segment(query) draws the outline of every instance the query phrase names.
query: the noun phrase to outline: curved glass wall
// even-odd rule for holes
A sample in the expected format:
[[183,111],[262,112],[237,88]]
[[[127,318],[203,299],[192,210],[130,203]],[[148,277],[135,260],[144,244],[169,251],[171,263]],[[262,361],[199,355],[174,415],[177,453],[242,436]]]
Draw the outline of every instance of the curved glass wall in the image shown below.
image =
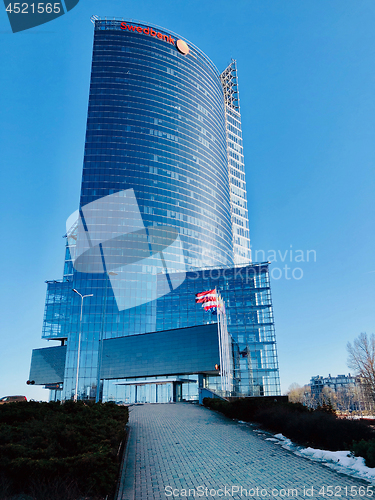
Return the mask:
[[[116,21],[96,21],[84,164],[80,205],[83,206],[98,199],[122,190],[134,189],[145,226],[168,225],[178,228],[188,269],[231,264],[233,260],[232,236],[223,90],[219,74],[208,59],[191,45],[189,54],[183,55],[177,49],[175,44],[143,32],[151,27],[147,25]],[[154,32],[167,36],[169,33],[155,28]]]
[[[95,24],[93,56],[79,220],[68,233],[69,253],[76,256],[66,267],[74,266],[71,285],[82,295],[94,295],[85,299],[81,323],[80,318],[81,298],[73,292],[63,397],[70,399],[75,392],[78,352],[80,343],[79,382],[78,392],[82,397],[96,391],[101,340],[155,331],[157,327],[156,302],[158,296],[157,286],[164,275],[164,295],[174,290],[183,282],[185,274],[177,283],[174,277],[178,273],[209,266],[233,265],[233,249],[224,96],[219,73],[207,57],[188,42],[189,53],[184,55],[177,48],[177,38],[161,29],[138,23],[98,20]],[[75,234],[76,248],[70,245]]]

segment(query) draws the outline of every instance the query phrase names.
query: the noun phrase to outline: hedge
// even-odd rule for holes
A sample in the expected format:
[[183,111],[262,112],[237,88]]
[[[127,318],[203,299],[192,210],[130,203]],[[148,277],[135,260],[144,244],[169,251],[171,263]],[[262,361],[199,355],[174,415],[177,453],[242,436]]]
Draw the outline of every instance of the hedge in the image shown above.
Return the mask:
[[58,491],[62,499],[78,498],[82,496],[98,499],[114,493],[120,464],[119,448],[125,437],[125,428],[128,418],[128,411],[126,407],[119,407],[112,403],[96,404],[81,401],[76,403],[69,401],[63,404],[53,402],[49,403],[25,402],[4,404],[0,406],[0,498],[6,498],[19,493],[28,494],[33,499],[58,498],[52,496],[52,491]]
[[266,400],[262,402],[248,398],[244,398],[229,402],[217,399],[205,398],[203,404],[212,409],[220,412],[230,418],[250,422],[256,422],[273,432],[281,433],[298,444],[334,451],[340,450],[353,449],[353,442],[367,441],[375,437],[375,432],[367,425],[361,422],[338,418],[333,412],[329,405],[313,410],[298,403],[285,403]]

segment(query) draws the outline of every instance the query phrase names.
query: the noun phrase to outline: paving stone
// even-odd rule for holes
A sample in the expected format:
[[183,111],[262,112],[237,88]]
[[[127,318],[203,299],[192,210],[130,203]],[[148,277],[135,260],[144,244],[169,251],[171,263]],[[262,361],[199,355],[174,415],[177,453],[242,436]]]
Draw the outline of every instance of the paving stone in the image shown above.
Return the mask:
[[[118,500],[139,500],[189,498],[216,498],[239,499],[250,498],[254,500],[294,498],[298,500],[308,500],[312,498],[361,500],[371,498],[371,488],[363,494],[353,494],[361,486],[367,489],[370,483],[337,472],[319,463],[300,457],[272,442],[263,440],[266,435],[255,431],[250,427],[228,419],[203,407],[186,403],[172,404],[151,404],[130,406],[129,426],[131,430],[128,451],[119,490]],[[333,496],[326,490],[327,486],[333,486]]]

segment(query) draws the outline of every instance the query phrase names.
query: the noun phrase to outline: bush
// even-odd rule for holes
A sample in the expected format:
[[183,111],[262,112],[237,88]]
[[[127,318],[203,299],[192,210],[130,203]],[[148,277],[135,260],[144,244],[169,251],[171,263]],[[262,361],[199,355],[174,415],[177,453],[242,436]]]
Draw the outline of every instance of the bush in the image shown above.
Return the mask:
[[351,447],[351,451],[357,456],[363,457],[367,466],[370,467],[375,467],[375,439],[372,439],[369,441],[362,440],[358,442],[353,442]]
[[278,402],[268,399],[263,401],[259,398],[244,398],[229,402],[216,399],[204,398],[203,405],[222,413],[228,417],[250,422],[251,421],[259,423],[272,432],[281,433],[300,445],[326,449],[333,451],[349,449],[353,441],[368,440],[374,437],[374,431],[369,427],[361,422],[342,419],[333,414],[330,407],[312,410],[298,403],[288,403]]
[[77,498],[83,495],[88,495],[93,498],[113,493],[116,485],[120,458],[118,454],[119,447],[125,436],[125,428],[128,418],[128,409],[111,403],[97,404],[82,402],[76,403],[69,401],[63,404],[57,403],[11,403],[0,406],[0,477],[11,494],[21,493],[32,494],[33,499],[53,498],[53,490],[65,491],[65,498]]

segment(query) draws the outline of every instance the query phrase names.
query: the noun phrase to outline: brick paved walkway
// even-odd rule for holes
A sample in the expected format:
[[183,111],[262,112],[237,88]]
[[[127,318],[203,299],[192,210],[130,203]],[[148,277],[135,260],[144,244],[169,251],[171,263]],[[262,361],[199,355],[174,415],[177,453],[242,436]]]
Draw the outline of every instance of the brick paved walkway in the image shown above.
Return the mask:
[[144,500],[173,498],[199,498],[243,498],[250,497],[254,500],[277,498],[296,498],[300,500],[311,498],[311,488],[313,488],[313,498],[330,498],[319,493],[322,487],[333,486],[333,500],[346,499],[362,500],[371,496],[354,494],[361,487],[367,488],[369,483],[336,472],[323,465],[298,456],[259,436],[248,426],[239,424],[205,408],[186,403],[173,404],[150,404],[130,407],[130,438],[126,463],[123,473],[118,500]]

